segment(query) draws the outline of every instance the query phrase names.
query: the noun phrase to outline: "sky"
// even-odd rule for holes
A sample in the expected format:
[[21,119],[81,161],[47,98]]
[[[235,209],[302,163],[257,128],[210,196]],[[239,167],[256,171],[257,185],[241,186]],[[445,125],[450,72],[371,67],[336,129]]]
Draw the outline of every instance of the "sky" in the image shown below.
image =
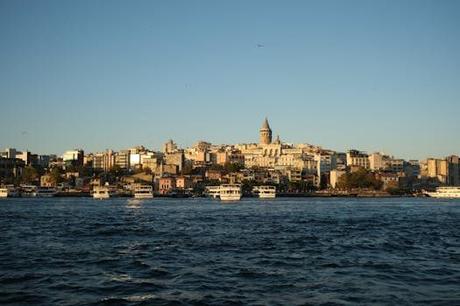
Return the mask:
[[82,148],[90,153],[110,148],[117,150],[139,145],[159,150],[170,137],[183,147],[205,140],[216,144],[258,142],[258,129],[267,116],[275,136],[279,134],[282,141],[290,143],[309,143],[340,151],[354,148],[370,152],[382,151],[397,157],[419,159],[460,153],[460,1],[341,1],[204,1],[161,1],[71,0],[44,1],[0,0],[0,149],[10,147],[42,154],[61,154],[67,149]]

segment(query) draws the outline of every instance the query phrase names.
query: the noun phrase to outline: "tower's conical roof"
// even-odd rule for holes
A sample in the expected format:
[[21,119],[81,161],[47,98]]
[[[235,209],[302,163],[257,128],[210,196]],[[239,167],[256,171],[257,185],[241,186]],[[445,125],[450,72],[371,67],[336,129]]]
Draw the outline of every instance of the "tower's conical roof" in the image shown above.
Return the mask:
[[266,129],[270,130],[270,126],[269,125],[268,120],[266,117],[261,128],[262,129]]

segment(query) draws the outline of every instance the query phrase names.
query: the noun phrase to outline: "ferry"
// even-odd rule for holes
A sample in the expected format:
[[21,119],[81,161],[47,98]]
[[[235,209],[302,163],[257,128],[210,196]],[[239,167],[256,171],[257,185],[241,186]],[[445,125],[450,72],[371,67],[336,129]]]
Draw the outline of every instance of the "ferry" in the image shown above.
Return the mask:
[[38,187],[36,192],[36,196],[38,197],[47,198],[56,196],[57,192],[57,190],[53,187]]
[[21,197],[36,197],[37,195],[37,186],[33,185],[20,185]]
[[16,188],[12,185],[6,185],[8,186],[1,187],[0,190],[0,198],[14,197],[18,197],[19,195],[19,193]]
[[109,187],[103,186],[95,186],[93,190],[93,194],[92,194],[94,199],[109,199],[111,196]]
[[437,198],[460,198],[460,187],[438,187],[435,192],[425,192],[426,195],[430,197]]
[[253,192],[257,194],[258,194],[259,198],[275,198],[276,196],[276,187],[274,186],[256,186],[253,188]]
[[205,194],[210,197],[215,198],[219,198],[220,196],[220,186],[206,186]]
[[241,199],[242,195],[242,189],[240,184],[224,184],[220,186],[220,197],[221,201],[238,201]]
[[153,194],[153,187],[149,185],[143,185],[136,187],[134,190],[134,198],[137,199],[151,199],[154,197]]

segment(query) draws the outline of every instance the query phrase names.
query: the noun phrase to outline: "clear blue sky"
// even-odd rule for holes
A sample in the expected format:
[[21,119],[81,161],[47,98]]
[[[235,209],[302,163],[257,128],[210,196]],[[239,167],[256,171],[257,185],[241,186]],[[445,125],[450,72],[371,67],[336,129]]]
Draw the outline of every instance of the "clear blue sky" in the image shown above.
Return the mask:
[[61,153],[68,148],[81,147],[87,151],[124,148],[139,144],[158,149],[170,137],[183,147],[202,139],[216,143],[257,142],[259,126],[267,115],[275,135],[279,133],[283,141],[294,143],[306,142],[341,151],[354,148],[370,151],[378,150],[406,158],[420,158],[460,153],[460,1],[185,1],[0,1],[0,148],[14,147],[40,153]]

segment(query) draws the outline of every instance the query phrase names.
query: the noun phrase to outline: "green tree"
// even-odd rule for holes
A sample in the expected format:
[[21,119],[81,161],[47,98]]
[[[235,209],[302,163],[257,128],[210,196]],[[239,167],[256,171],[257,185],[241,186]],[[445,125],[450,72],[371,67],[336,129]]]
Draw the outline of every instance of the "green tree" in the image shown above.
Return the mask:
[[243,165],[239,163],[226,163],[224,167],[224,168],[228,173],[237,172],[241,170],[242,169],[244,169],[244,165]]
[[61,175],[61,170],[59,168],[55,167],[53,168],[52,168],[50,172],[51,180],[52,181],[55,186],[63,181],[63,179]]
[[365,188],[371,188],[377,190],[381,189],[383,183],[375,178],[374,174],[370,173],[365,169],[359,169],[358,171],[351,173],[347,173],[341,176],[338,181],[338,187],[342,189]]
[[38,177],[38,173],[36,169],[34,167],[30,166],[26,166],[23,171],[21,177],[21,183],[26,184],[30,184],[37,181]]

